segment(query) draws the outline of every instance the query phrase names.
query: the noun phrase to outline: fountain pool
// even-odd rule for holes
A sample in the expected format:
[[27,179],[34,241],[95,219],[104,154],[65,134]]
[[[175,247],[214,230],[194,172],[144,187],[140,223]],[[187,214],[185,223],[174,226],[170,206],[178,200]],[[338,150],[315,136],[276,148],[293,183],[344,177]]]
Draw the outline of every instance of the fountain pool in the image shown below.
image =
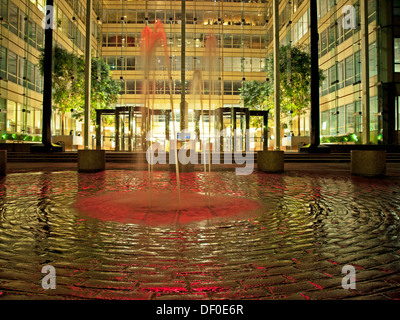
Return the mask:
[[[397,179],[381,179],[353,178],[346,175],[339,176],[325,172],[313,173],[290,171],[280,174],[255,173],[249,176],[237,176],[228,171],[211,172],[209,176],[210,185],[216,198],[221,200],[220,212],[232,213],[238,205],[240,214],[219,216],[223,219],[209,219],[211,214],[194,214],[195,218],[179,223],[168,210],[167,206],[159,208],[163,213],[146,221],[119,221],[118,216],[106,216],[99,209],[98,216],[79,211],[87,202],[89,209],[99,196],[119,204],[115,208],[124,207],[122,195],[131,196],[146,193],[148,188],[148,171],[110,170],[94,174],[79,173],[72,171],[11,174],[0,181],[0,299],[260,299],[399,298],[400,245],[399,236],[400,186]],[[204,172],[181,173],[182,205],[187,194],[193,196],[187,208],[195,207],[195,197],[204,205]],[[172,197],[166,200],[168,194],[176,193],[175,173],[166,171],[153,171],[153,188],[167,204],[176,200]],[[344,265],[353,265],[357,273],[357,286],[355,290],[344,290],[341,286],[343,275],[341,271]],[[56,270],[57,289],[43,290],[41,268],[45,265],[52,265]],[[240,199],[231,203],[228,199]]]

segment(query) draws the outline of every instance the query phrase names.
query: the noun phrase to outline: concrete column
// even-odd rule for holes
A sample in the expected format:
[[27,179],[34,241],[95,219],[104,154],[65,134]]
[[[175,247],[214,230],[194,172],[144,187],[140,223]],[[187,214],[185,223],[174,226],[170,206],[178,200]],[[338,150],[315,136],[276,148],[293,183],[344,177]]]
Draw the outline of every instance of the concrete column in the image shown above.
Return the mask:
[[[52,144],[51,137],[51,128],[52,106],[52,79],[53,47],[53,26],[57,25],[54,21],[55,17],[55,13],[54,12],[50,20],[50,25],[45,30],[44,62],[43,93],[42,132],[42,142],[44,146],[49,148]],[[47,0],[46,4],[48,8],[54,8],[54,0]]]
[[186,100],[186,88],[185,84],[186,80],[186,71],[185,64],[186,58],[185,60],[186,54],[186,7],[185,0],[181,0],[181,91],[180,114],[180,131],[187,129],[188,113],[188,106]]
[[263,149],[264,151],[268,151],[268,114],[267,114],[263,116]]
[[86,11],[86,36],[85,59],[85,98],[84,121],[84,148],[85,150],[89,149],[89,139],[90,117],[90,112],[91,90],[91,33],[92,11],[92,0],[87,0]]
[[[120,149],[120,114],[118,109],[116,107],[115,110],[115,151],[119,151]],[[144,120],[142,120],[142,128],[143,128],[143,124]],[[143,129],[142,130],[142,135],[143,133]],[[144,117],[141,118],[144,119]]]
[[96,110],[96,149],[101,149],[101,131],[102,127],[101,118],[101,112],[100,110]]
[[362,77],[362,138],[363,144],[370,144],[370,96],[369,89],[370,91],[369,73],[369,49],[368,16],[368,0],[360,0],[361,24],[361,43]]
[[318,31],[318,25],[317,0],[310,0],[310,41],[311,63],[311,99],[310,122],[310,143],[312,147],[316,150],[320,143],[320,113],[319,80],[319,69],[318,46],[318,40],[319,36]]
[[280,142],[281,138],[280,131],[280,87],[279,52],[279,0],[274,0],[273,3],[273,28],[274,50],[274,115],[275,137],[275,149],[280,150],[281,143]]

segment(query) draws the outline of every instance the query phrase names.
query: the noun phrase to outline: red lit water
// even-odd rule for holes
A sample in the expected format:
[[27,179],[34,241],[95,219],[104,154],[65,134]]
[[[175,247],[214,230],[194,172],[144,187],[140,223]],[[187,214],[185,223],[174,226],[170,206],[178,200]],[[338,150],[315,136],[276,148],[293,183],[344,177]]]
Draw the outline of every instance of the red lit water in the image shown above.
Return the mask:
[[124,223],[134,223],[154,226],[161,225],[178,225],[202,222],[220,221],[240,216],[247,216],[257,214],[257,210],[260,207],[257,201],[239,197],[223,196],[211,196],[210,202],[208,202],[208,196],[198,193],[181,192],[181,207],[178,211],[177,202],[177,192],[152,192],[152,204],[149,209],[149,194],[145,192],[112,192],[104,194],[97,194],[79,199],[75,205],[76,209],[82,214],[87,216],[105,221],[114,221]]

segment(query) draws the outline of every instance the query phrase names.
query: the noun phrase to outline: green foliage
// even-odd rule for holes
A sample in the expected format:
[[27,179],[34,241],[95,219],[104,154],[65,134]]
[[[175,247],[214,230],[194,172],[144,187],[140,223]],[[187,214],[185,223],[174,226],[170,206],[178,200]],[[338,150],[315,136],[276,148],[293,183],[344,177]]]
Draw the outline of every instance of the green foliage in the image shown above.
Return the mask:
[[32,139],[33,137],[29,135],[25,135],[23,138],[23,141],[32,141]]
[[273,85],[272,88],[269,82],[264,82],[253,80],[244,82],[243,87],[239,89],[241,98],[244,102],[245,106],[253,110],[270,110],[273,106]]
[[[53,51],[53,72],[52,76],[53,96],[52,94],[54,108],[64,114],[72,109],[76,110],[75,117],[81,120],[84,114],[85,92],[85,58],[77,55],[55,45]],[[108,64],[103,59],[93,57],[91,65],[91,105],[90,112],[91,120],[95,121],[95,108],[111,108],[116,101],[121,87],[119,82],[111,78]],[[39,62],[39,67],[43,76],[44,64],[44,54],[42,53]]]
[[[268,82],[262,82],[254,80],[244,82],[242,88],[239,88],[241,99],[243,99],[245,106],[252,110],[269,110],[273,108],[273,89]],[[251,126],[259,128],[262,124],[262,120],[257,117],[251,117]]]
[[[55,46],[53,49],[53,62],[52,85],[52,96],[54,108],[64,114],[72,109],[75,109],[81,107],[81,87],[84,82],[84,72],[82,75],[82,71],[84,68],[84,62],[82,58],[73,54],[62,48]],[[39,66],[42,76],[44,69],[44,52],[42,52],[39,61]]]
[[[109,66],[102,58],[98,58],[92,57],[91,70],[91,102],[90,117],[92,121],[96,121],[95,120],[96,109],[110,109],[117,101],[118,95],[121,88],[121,83],[115,80],[111,77],[110,72]],[[82,120],[84,116],[84,107],[75,109],[77,110],[75,116],[77,119]],[[82,85],[82,92],[81,96],[82,100],[82,106],[84,106],[84,92],[86,86]],[[84,69],[83,72],[84,75]]]
[[37,142],[41,142],[41,136],[37,135],[31,135],[20,133],[5,133],[1,135],[0,140],[21,141],[29,141]]
[[[286,113],[291,112],[293,116],[301,115],[309,105],[310,101],[311,75],[311,55],[305,51],[303,47],[298,46],[292,47],[290,45],[280,47],[280,56],[279,60],[280,76],[280,94],[281,112]],[[268,76],[268,81],[263,82],[259,81],[251,81],[245,82],[241,90],[240,96],[243,101],[245,106],[251,109],[272,110],[274,106],[274,58],[272,54],[266,60],[266,64],[264,70]],[[320,74],[320,86],[324,79],[322,70],[319,70]]]
[[13,138],[12,139],[12,134],[8,133],[4,133],[3,135],[2,133],[1,139],[4,140],[12,140]]
[[321,139],[321,143],[345,143],[349,142],[360,143],[358,136],[354,133],[353,134],[349,134],[340,136],[334,136],[322,137]]

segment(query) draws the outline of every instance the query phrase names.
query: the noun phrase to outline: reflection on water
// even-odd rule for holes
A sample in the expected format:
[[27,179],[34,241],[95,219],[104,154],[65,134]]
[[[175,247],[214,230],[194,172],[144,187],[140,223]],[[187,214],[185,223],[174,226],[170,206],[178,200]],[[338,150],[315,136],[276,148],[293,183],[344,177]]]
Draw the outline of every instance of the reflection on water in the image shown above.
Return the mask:
[[[92,298],[101,299],[154,299],[162,297],[198,299],[242,298],[291,299],[319,299],[332,298],[373,297],[399,298],[399,214],[400,202],[398,181],[387,179],[382,180],[289,172],[282,174],[255,173],[250,176],[237,176],[230,172],[212,172],[211,179],[213,194],[243,197],[260,201],[262,209],[257,217],[240,217],[220,223],[183,226],[151,226],[98,220],[81,215],[73,208],[76,200],[106,192],[134,192],[147,190],[147,172],[131,171],[108,171],[95,174],[71,172],[12,174],[0,181],[0,297],[28,299],[33,297],[62,299]],[[181,174],[181,191],[204,193],[204,172]],[[177,188],[169,172],[153,172],[153,187],[159,192],[170,192]],[[57,289],[44,291],[41,286],[41,268],[47,264],[54,265],[57,273]],[[342,266],[352,264],[357,271],[357,286],[355,290],[344,290],[341,286]]]

